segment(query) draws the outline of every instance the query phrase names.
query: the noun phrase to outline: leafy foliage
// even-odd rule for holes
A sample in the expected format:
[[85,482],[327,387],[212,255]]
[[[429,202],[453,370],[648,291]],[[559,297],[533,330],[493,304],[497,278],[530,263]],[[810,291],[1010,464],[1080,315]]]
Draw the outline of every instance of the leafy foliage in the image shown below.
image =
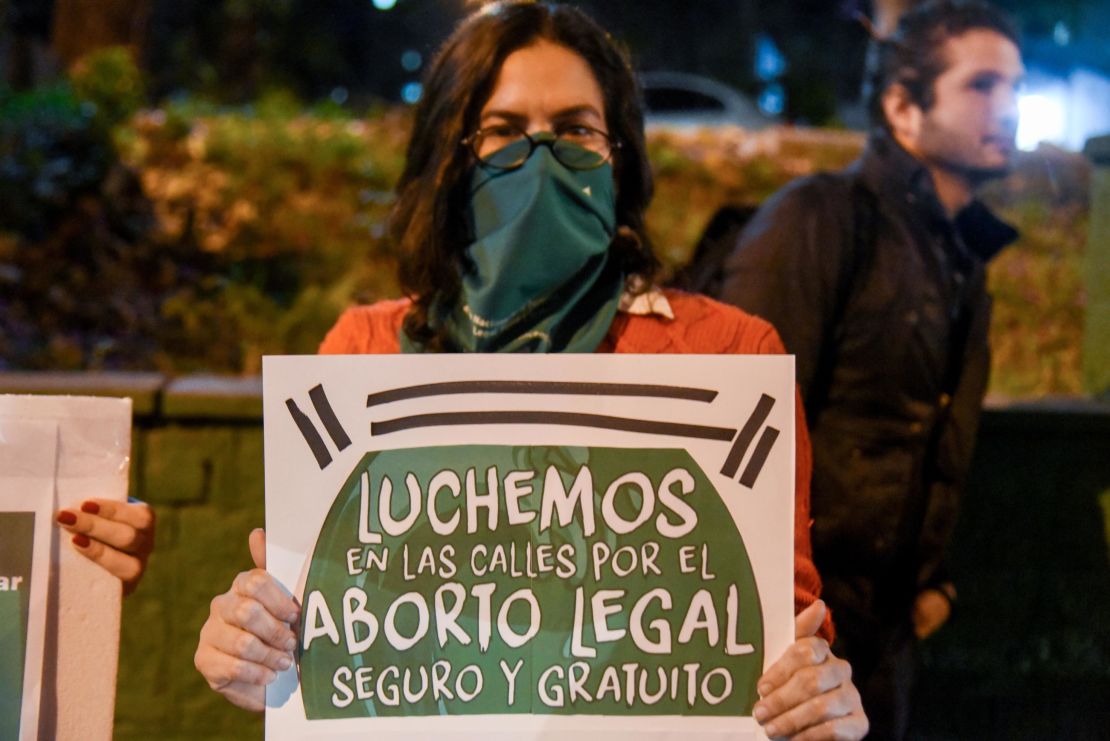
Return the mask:
[[[379,108],[358,119],[333,106],[308,112],[288,94],[269,93],[247,107],[226,111],[189,98],[135,114],[108,132],[99,116],[68,88],[2,100],[0,169],[0,366],[31,368],[152,368],[170,371],[258,372],[262,354],[313,352],[335,317],[348,303],[396,296],[395,257],[385,239],[384,224],[402,164],[409,123],[406,111]],[[993,189],[988,198],[1023,231],[1022,241],[997,259],[990,273],[995,302],[993,391],[1015,397],[1080,392],[1080,333],[1085,300],[1079,273],[1086,235],[1089,171],[1082,157],[1043,149],[1022,159],[1014,175]],[[863,146],[861,135],[824,130],[782,129],[753,133],[727,129],[686,134],[656,130],[648,139],[658,187],[647,225],[668,271],[684,263],[713,212],[725,203],[757,203],[793,178],[849,163]],[[121,101],[96,104],[96,111],[128,109],[125,85]],[[86,77],[80,89],[100,96],[107,87]]]
[[98,50],[80,59],[70,73],[70,79],[76,96],[105,124],[109,126],[123,122],[137,111],[142,106],[145,96],[144,90],[145,86],[141,73],[128,48],[116,46]]
[[[211,268],[201,281],[182,289],[163,304],[162,313],[173,342],[162,346],[173,354],[160,358],[160,366],[258,372],[262,353],[313,352],[331,323],[353,296],[374,297],[396,293],[394,261],[384,243],[384,222],[391,199],[391,186],[399,175],[407,126],[403,116],[392,112],[369,121],[281,115],[260,106],[261,112],[228,113],[189,119],[173,108],[136,117],[130,140],[121,144],[122,159],[139,173],[157,222],[151,237],[160,243],[185,246],[204,257]],[[223,340],[215,342],[205,328],[218,326]]]
[[1006,217],[1021,231],[1021,240],[994,260],[989,278],[994,300],[992,328],[993,377],[991,391],[1010,398],[1055,394],[1074,394],[1082,392],[1082,327],[1087,300],[1082,270],[1089,220],[1090,172],[1083,158],[1050,148],[1044,148],[1023,158],[1003,188],[995,188],[989,195]]

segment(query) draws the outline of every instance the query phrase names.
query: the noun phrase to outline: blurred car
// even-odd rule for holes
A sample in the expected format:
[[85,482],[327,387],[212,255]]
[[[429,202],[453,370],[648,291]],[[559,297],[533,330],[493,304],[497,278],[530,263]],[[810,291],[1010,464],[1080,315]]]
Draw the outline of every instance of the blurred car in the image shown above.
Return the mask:
[[645,123],[649,126],[676,128],[711,127],[734,125],[749,129],[761,129],[776,123],[776,119],[762,112],[749,97],[721,82],[699,75],[668,71],[644,72],[640,78],[645,104]]

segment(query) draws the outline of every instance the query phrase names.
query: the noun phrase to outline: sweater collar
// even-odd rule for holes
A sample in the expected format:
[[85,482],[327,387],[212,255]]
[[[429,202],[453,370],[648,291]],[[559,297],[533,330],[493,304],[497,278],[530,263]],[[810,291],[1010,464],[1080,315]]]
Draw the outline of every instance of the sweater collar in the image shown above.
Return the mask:
[[655,286],[644,290],[638,285],[630,285],[621,296],[619,307],[620,312],[636,316],[657,316],[671,321],[675,318],[673,310],[665,294]]
[[921,211],[930,222],[938,226],[946,225],[956,230],[964,247],[981,261],[989,261],[1005,247],[1015,241],[1019,235],[1014,228],[1000,219],[981,201],[976,198],[950,220],[936,193],[932,179],[924,165],[903,148],[883,129],[872,133],[858,165],[861,180],[876,196],[890,198],[900,193],[907,207]]

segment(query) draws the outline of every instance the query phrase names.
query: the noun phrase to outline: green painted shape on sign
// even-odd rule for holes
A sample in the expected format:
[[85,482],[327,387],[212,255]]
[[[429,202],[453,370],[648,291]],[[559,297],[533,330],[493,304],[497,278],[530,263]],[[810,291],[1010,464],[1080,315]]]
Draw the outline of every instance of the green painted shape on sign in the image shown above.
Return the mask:
[[0,512],[0,739],[14,739],[19,737],[22,701],[33,553],[34,524],[35,514],[30,512]]
[[[307,574],[298,660],[306,718],[527,713],[631,715],[750,715],[763,662],[763,625],[755,578],[739,532],[719,493],[685,450],[477,445],[367,452],[343,485],[322,527]],[[590,533],[581,507],[563,526],[555,507],[549,528],[540,528],[545,486],[550,472],[553,493],[569,493],[586,466],[595,530]],[[402,522],[411,510],[406,480],[419,486],[421,508],[411,527],[393,537],[384,531],[378,512],[379,496],[385,479],[392,483],[391,517]],[[440,645],[435,593],[448,581],[465,596],[454,625],[445,625]],[[621,535],[606,526],[603,500],[612,483],[628,475],[634,480],[615,487],[609,514],[614,523],[635,522],[647,499],[654,509],[643,525]],[[489,507],[474,506],[474,533],[468,530],[467,486],[479,497],[489,494],[491,475],[497,498],[498,527],[489,528]],[[618,608],[597,627],[624,636],[599,643],[590,601],[603,590],[614,590],[605,604]],[[511,601],[502,630],[495,623],[506,600],[517,590],[530,590],[541,613],[535,634],[517,647],[507,644],[529,634],[533,612],[525,595]],[[681,538],[663,537],[659,528],[682,526],[682,510],[677,498],[696,514],[697,527]],[[435,516],[443,523],[460,520],[451,534],[437,534],[427,513],[428,486],[436,479]],[[584,618],[579,644],[595,650],[595,657],[575,656],[571,642],[577,596]],[[363,594],[369,618],[344,625],[345,599],[351,589],[350,612],[357,614]],[[507,489],[512,487],[520,519],[536,513],[528,523],[509,524]],[[669,610],[658,594],[644,602],[638,620],[631,619],[640,597],[661,587],[670,594]],[[360,544],[360,524],[382,537],[379,545]],[[367,523],[360,523],[364,473],[369,487]],[[456,609],[455,595],[445,591],[440,598],[445,613]],[[387,623],[401,638],[422,635],[409,649],[387,632]],[[680,574],[680,548],[694,554],[685,561],[696,573]],[[594,552],[614,554],[596,575]],[[661,628],[666,623],[672,651],[664,655]],[[374,621],[377,635],[368,646],[348,646],[368,638]],[[485,651],[480,644],[483,624],[491,635]],[[489,618],[480,617],[483,593],[488,598]],[[689,637],[681,629],[694,603]],[[516,670],[512,704],[507,676]],[[631,633],[633,625],[642,626],[639,646]],[[666,507],[660,492],[664,482],[671,496]],[[708,554],[705,581],[701,576],[703,551]],[[428,621],[421,620],[419,603],[427,605]],[[681,496],[683,477],[693,486]],[[731,590],[735,620],[728,619]],[[386,559],[385,569],[366,556]],[[726,653],[726,635],[736,645]]]

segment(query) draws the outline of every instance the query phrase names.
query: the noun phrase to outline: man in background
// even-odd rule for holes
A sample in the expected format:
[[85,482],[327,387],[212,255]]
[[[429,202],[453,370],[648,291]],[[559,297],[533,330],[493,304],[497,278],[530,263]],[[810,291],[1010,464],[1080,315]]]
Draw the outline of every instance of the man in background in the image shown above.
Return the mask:
[[1012,158],[1017,120],[1016,88],[1024,73],[1016,32],[1002,13],[984,3],[944,0],[921,5],[904,15],[893,35],[879,43],[868,83],[872,134],[861,158],[844,171],[798,180],[771,198],[748,224],[726,263],[720,298],[772,321],[798,362],[796,368],[811,430],[815,460],[812,495],[814,553],[845,655],[852,664],[875,739],[902,739],[907,730],[916,640],[930,635],[946,621],[957,594],[943,568],[943,552],[954,525],[961,488],[967,475],[989,369],[988,333],[990,302],[985,286],[985,263],[1018,235],[973,197],[979,184],[1005,174]]

